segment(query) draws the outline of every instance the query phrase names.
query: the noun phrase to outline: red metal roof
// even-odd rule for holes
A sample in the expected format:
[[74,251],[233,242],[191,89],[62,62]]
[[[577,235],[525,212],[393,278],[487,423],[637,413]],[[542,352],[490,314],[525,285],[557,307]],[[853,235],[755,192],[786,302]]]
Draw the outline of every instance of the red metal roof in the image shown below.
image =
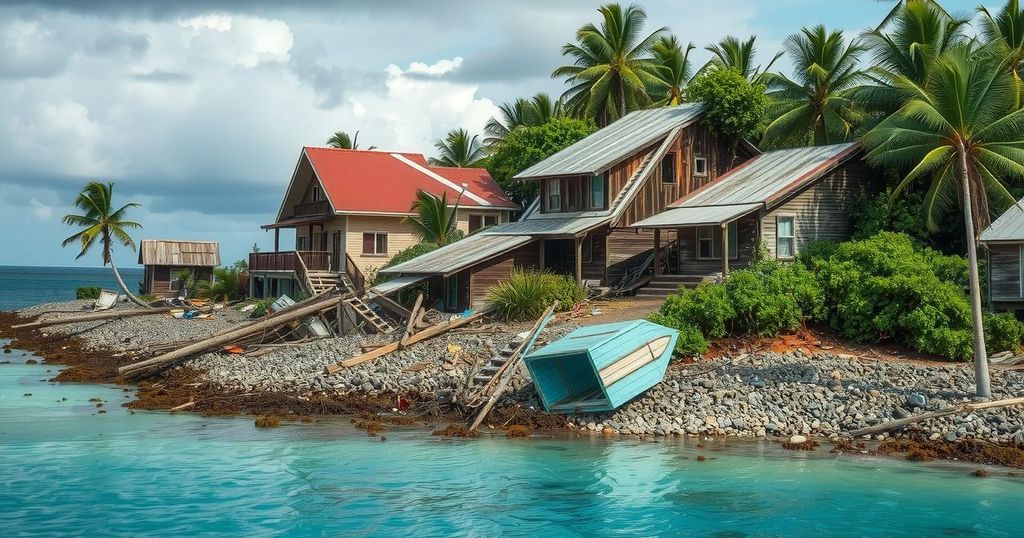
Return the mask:
[[[467,192],[460,201],[460,207],[489,207],[513,209],[519,207],[507,197],[485,169],[430,167],[422,154],[306,147],[304,151],[337,212],[409,213],[418,191],[423,190],[438,195],[447,192],[450,204],[457,200],[462,183],[467,184]],[[431,171],[451,183],[450,185],[430,175]],[[490,206],[479,201],[487,201]]]

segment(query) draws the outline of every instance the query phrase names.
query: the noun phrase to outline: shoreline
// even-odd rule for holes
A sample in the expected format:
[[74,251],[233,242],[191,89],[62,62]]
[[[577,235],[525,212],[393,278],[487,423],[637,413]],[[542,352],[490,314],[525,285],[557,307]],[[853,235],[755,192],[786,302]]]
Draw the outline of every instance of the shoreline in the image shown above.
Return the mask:
[[[832,446],[822,443],[817,449],[852,454],[903,457],[912,461],[952,460],[1024,469],[1024,447],[975,439],[976,435],[957,435],[954,441],[945,436],[923,435],[915,426],[895,435],[883,435],[862,446],[837,432],[822,436],[823,420],[806,416],[806,422],[746,430],[728,417],[693,415],[708,405],[748,409],[764,403],[748,397],[769,383],[787,385],[788,366],[817,367],[802,373],[816,398],[829,399],[820,389],[847,391],[841,382],[820,367],[845,359],[796,354],[792,356],[757,355],[748,366],[743,355],[688,364],[674,363],[664,381],[630,404],[606,415],[549,415],[539,410],[528,378],[497,405],[487,423],[511,436],[550,435],[561,438],[583,438],[595,436],[629,439],[656,439],[660,437],[683,437],[695,439],[756,437],[787,443],[795,434],[809,439],[808,446],[829,440]],[[413,356],[396,356],[398,375],[385,371],[384,358],[365,369],[376,375],[375,382],[354,383],[369,375],[365,372],[352,372],[347,381],[331,380],[324,390],[315,390],[323,380],[313,380],[308,391],[261,390],[224,383],[225,361],[209,354],[137,383],[127,383],[116,375],[116,367],[133,361],[126,349],[112,350],[96,346],[88,337],[88,332],[62,334],[31,329],[11,329],[12,323],[27,319],[16,312],[0,312],[0,337],[11,339],[11,346],[41,355],[45,363],[69,366],[52,379],[59,382],[109,383],[138,386],[135,398],[125,408],[168,411],[175,408],[206,416],[236,416],[274,417],[289,421],[303,421],[314,416],[340,416],[361,423],[370,435],[386,432],[388,425],[415,425],[431,428],[448,422],[445,433],[463,436],[465,416],[436,397],[440,383],[417,370],[417,376],[409,376],[403,367],[422,364],[423,350]],[[334,353],[329,343],[315,349],[294,348],[275,360],[291,360],[297,354],[313,355],[318,364],[323,363],[315,351]],[[884,399],[879,390],[851,385],[851,401]],[[388,390],[393,384],[418,379],[413,385],[431,386],[436,390]],[[1013,383],[1024,383],[1024,372],[1012,374]],[[881,365],[881,379],[887,371],[905,365]],[[675,410],[662,402],[680,400]],[[1019,415],[1010,416],[1011,425],[1019,426]],[[445,373],[437,376],[447,381],[458,376]],[[946,365],[940,368],[954,372],[962,367]],[[481,340],[471,332],[463,341]],[[804,394],[793,391],[789,393],[798,401]],[[444,338],[433,347],[445,348]],[[277,352],[264,356],[273,359]]]

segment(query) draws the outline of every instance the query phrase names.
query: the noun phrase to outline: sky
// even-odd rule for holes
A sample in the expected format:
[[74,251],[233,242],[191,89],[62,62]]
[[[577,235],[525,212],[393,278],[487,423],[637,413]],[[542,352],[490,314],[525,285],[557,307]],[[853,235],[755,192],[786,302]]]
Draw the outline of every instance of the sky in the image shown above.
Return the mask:
[[[321,145],[335,130],[359,131],[359,145],[431,155],[434,141],[458,126],[478,134],[501,103],[545,91],[557,97],[565,86],[549,75],[564,62],[559,49],[583,23],[597,22],[600,2],[567,0],[476,1],[472,2],[399,0],[383,2],[295,0],[291,2],[212,0],[56,0],[31,2],[2,0],[0,4],[0,201],[0,265],[100,266],[98,251],[76,262],[77,248],[61,249],[60,242],[74,231],[60,223],[84,183],[94,180],[115,182],[115,200],[142,204],[129,215],[144,226],[134,239],[220,240],[224,263],[244,258],[255,244],[265,251],[273,249],[273,234],[259,227],[273,221],[302,146]],[[727,35],[758,36],[759,59],[766,62],[799,27],[821,23],[852,35],[876,24],[895,2],[868,0],[732,0],[727,2],[651,0],[639,3],[648,13],[647,31],[663,27],[696,46],[695,63],[701,66],[710,55],[702,47]],[[942,5],[955,13],[972,13],[979,1],[946,0]],[[119,266],[135,266],[137,255],[123,248],[114,251]],[[784,58],[775,67],[788,70]]]

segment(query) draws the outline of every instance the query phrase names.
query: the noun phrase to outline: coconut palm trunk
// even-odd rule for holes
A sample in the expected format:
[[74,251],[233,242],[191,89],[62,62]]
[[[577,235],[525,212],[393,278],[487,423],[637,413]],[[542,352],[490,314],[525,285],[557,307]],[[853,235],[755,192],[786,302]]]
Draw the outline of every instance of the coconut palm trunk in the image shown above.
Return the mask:
[[976,396],[987,398],[991,397],[990,381],[984,335],[981,298],[977,258],[977,251],[972,200],[967,163],[967,151],[961,144],[959,150],[961,185],[967,242],[968,265],[973,335],[974,363],[976,382]]
[[116,280],[121,289],[132,302],[142,307],[151,308],[150,305],[146,303],[132,293],[126,285],[121,276],[112,259],[109,262],[109,263]]

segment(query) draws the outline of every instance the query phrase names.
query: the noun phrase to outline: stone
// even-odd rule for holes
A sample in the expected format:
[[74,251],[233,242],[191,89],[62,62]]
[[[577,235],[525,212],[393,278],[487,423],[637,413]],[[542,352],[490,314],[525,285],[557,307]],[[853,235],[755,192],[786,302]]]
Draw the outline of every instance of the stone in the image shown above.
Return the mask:
[[801,444],[807,442],[807,437],[803,435],[794,435],[789,438],[789,443],[794,444]]
[[951,431],[947,433],[945,437],[948,442],[953,442],[957,440],[958,439],[958,435],[956,431]]
[[920,393],[909,393],[905,398],[906,404],[912,407],[925,408],[928,404],[928,398],[924,395]]

